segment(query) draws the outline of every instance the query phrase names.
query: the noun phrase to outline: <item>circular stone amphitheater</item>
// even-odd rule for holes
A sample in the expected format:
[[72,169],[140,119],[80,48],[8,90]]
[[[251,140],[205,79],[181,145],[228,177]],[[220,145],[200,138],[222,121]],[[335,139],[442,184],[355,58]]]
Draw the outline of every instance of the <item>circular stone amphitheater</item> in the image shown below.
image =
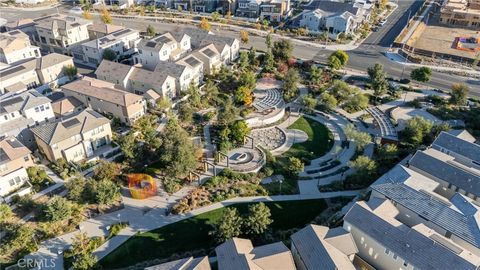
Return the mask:
[[277,80],[268,78],[263,78],[259,80],[258,79],[256,88],[253,92],[255,98],[253,104],[252,104],[255,109],[255,111],[248,115],[246,119],[247,124],[252,128],[257,128],[274,123],[283,118],[285,114],[285,104],[280,90],[281,82]]

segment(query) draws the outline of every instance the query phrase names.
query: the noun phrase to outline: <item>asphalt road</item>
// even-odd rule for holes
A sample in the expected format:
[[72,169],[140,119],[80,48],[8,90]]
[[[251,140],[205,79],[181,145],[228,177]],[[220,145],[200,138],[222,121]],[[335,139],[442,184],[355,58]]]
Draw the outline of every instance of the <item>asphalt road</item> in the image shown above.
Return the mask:
[[[399,78],[403,75],[404,78],[408,78],[410,73],[413,68],[409,66],[404,66],[387,58],[384,53],[390,48],[390,46],[406,24],[409,16],[409,10],[413,15],[422,5],[424,0],[398,0],[398,7],[388,18],[388,22],[376,32],[374,32],[356,49],[348,52],[350,57],[348,67],[354,69],[365,71],[368,67],[378,63],[382,64],[386,72],[393,77]],[[431,87],[448,91],[453,83],[464,83],[470,86],[471,92],[471,96],[480,97],[480,85],[479,80],[475,80],[459,76],[436,72],[433,72],[431,80],[426,85]],[[181,24],[174,24],[168,23],[137,20],[121,19],[115,18],[113,23],[144,31],[149,24],[153,25],[157,32],[172,31],[177,31],[183,28],[192,26]],[[327,50],[310,46],[296,42],[293,53],[296,57],[307,60],[312,60],[324,62],[332,52]],[[30,11],[6,9],[0,9],[0,17],[9,20],[24,18],[32,18],[57,12],[57,8],[52,8],[47,10],[35,11]],[[250,35],[250,40],[248,44],[242,44],[243,47],[248,48],[252,46],[260,50],[266,50],[265,39],[262,37]],[[226,36],[239,37],[239,33],[217,27],[213,29],[217,34]],[[58,7],[58,10],[63,13],[67,13],[71,9],[70,5],[65,4]]]

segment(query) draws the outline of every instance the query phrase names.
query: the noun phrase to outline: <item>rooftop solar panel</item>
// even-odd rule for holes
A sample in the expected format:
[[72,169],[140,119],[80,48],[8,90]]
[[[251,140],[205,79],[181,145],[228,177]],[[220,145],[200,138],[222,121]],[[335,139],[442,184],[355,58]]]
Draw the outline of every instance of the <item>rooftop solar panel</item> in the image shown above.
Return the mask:
[[156,43],[151,41],[150,41],[146,43],[145,46],[150,47],[152,48],[156,46]]
[[208,48],[204,50],[203,49],[203,53],[209,57],[213,57],[215,54],[215,52]]
[[19,103],[19,102],[23,102],[23,98],[19,96],[2,102],[0,103],[0,107],[4,107]]
[[195,66],[201,63],[196,59],[192,57],[190,57],[186,59],[185,62],[190,65],[193,66]]
[[127,33],[131,32],[131,29],[127,29],[129,28],[125,29],[122,30],[118,31],[117,31],[111,34],[116,37],[117,37]]
[[166,43],[173,41],[168,37],[166,36],[161,36],[155,39],[155,40],[159,42]]
[[74,119],[69,120],[62,123],[62,124],[65,128],[69,128],[77,125],[81,123],[80,122],[78,119],[74,118]]
[[81,25],[78,23],[74,23],[70,26],[75,27],[77,27]]
[[22,70],[26,68],[25,67],[20,65],[21,66],[17,66],[1,71],[0,72],[0,77],[8,76],[9,75]]
[[8,156],[6,154],[3,149],[0,149],[0,162],[2,163],[9,160]]

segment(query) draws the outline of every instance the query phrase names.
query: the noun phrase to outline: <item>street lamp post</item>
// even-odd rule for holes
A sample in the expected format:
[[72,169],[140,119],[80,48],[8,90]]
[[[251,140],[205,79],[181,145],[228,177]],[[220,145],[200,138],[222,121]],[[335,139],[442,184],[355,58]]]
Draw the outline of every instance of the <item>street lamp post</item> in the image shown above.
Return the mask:
[[279,181],[280,183],[280,196],[282,193],[282,184],[283,180],[280,179]]
[[120,224],[121,222],[121,214],[117,214],[117,217]]

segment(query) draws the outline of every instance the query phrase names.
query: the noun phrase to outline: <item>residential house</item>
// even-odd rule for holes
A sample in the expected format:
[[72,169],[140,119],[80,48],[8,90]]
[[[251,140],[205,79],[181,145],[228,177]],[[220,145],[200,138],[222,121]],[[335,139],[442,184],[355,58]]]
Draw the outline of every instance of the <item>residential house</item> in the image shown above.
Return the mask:
[[36,31],[35,24],[34,20],[30,19],[18,19],[20,20],[11,21],[7,22],[4,26],[6,32],[10,31],[19,30],[28,35],[31,40],[35,45],[38,40],[39,40]]
[[321,269],[330,270],[342,269],[343,270],[355,270],[353,263],[354,257],[358,250],[351,234],[340,227],[330,229],[327,227],[315,225],[309,225],[299,231],[291,235],[291,250],[298,270],[317,270],[321,265]]
[[192,4],[193,6],[192,10],[195,12],[206,13],[210,13],[218,11],[222,9],[221,2],[224,0],[192,0]]
[[17,93],[9,93],[0,96],[0,137],[13,136],[17,137],[24,144],[29,147],[32,147],[34,143],[33,137],[27,128],[49,120],[55,117],[52,108],[50,100],[34,90]]
[[262,0],[237,0],[237,4],[238,4],[237,8],[235,12],[235,15],[239,17],[254,18],[258,18],[260,15],[260,6],[262,2]]
[[114,52],[116,56],[113,60],[126,59],[136,52],[136,48],[141,39],[138,31],[128,28],[124,29],[100,38],[80,44],[73,50],[72,50],[75,60],[83,64],[88,65],[93,67],[97,67],[104,57],[104,53],[106,50],[110,50]]
[[203,81],[204,70],[202,61],[194,56],[194,55],[191,54],[176,62],[176,64],[188,66],[192,72],[192,81],[196,84],[200,84],[201,81]]
[[49,161],[54,162],[59,159],[63,158],[68,161],[77,162],[94,156],[100,152],[102,147],[110,144],[112,137],[110,123],[109,119],[90,109],[86,109],[78,114],[60,120],[55,122],[50,122],[31,128],[40,152],[44,154]]
[[465,251],[451,242],[447,241],[440,235],[423,224],[419,224],[413,227],[409,227],[395,218],[400,213],[390,201],[372,197],[368,202],[363,201],[355,203],[344,217],[343,229],[351,233],[359,251],[358,255],[366,269],[404,269],[408,270],[419,269],[478,269],[480,262],[479,257]]
[[101,23],[102,22],[97,22],[94,24],[88,25],[87,28],[90,40],[95,40],[106,36],[118,31],[125,29],[125,27],[117,25]]
[[12,197],[16,195],[22,196],[32,191],[31,190],[28,185],[26,189],[21,189],[29,180],[26,168],[30,167],[34,165],[31,155],[31,151],[14,137],[10,136],[0,140],[0,201],[10,202]]
[[77,80],[63,86],[62,89],[66,96],[70,96],[74,97],[81,102],[87,107],[91,108],[98,112],[110,115],[119,119],[124,124],[131,125],[139,118],[145,114],[146,108],[146,103],[142,96],[131,93],[115,88],[115,84],[108,82],[88,77],[84,77],[80,80]]
[[187,53],[191,51],[190,36],[183,34],[173,34],[168,32],[148,40],[141,41],[138,45],[138,53],[134,57],[134,63],[139,64],[152,71],[158,63],[162,61],[177,61]]
[[26,34],[19,30],[15,30],[4,33],[0,33],[0,61],[7,64],[11,64],[17,62],[28,59],[41,57],[40,52],[38,47],[32,45],[29,38]]
[[36,70],[40,83],[44,87],[37,88],[37,91],[42,91],[43,88],[53,88],[60,85],[67,83],[71,79],[65,73],[65,69],[69,67],[73,67],[74,65],[72,57],[60,54],[55,53],[51,53],[37,59],[37,63]]
[[205,257],[200,257],[196,258],[190,257],[181,259],[174,261],[168,262],[153,266],[147,267],[146,266],[145,270],[211,270],[210,264],[207,256],[203,256]]
[[314,8],[304,12],[299,22],[299,27],[304,27],[313,33],[321,33],[327,31],[330,38],[337,39],[340,34],[343,33],[347,35],[352,34],[360,27],[362,23],[369,20],[372,7],[372,4],[365,2],[357,1],[352,3],[350,2],[322,1],[317,1],[307,6],[310,8]]
[[62,14],[57,14],[41,18],[35,21],[36,25],[35,26],[39,39],[39,45],[43,51],[54,52],[62,54],[66,54],[70,53],[70,47],[83,42],[89,40],[88,25],[92,25],[92,21],[87,20],[77,17],[61,15]]
[[[79,100],[76,98],[72,96],[67,96],[62,92],[56,92],[52,95],[48,96],[52,101],[52,103],[51,103],[54,114],[57,119],[63,117],[71,115],[79,112],[85,109],[85,105]],[[55,94],[60,94],[59,96],[61,97],[52,99],[52,96],[55,96]]]
[[10,66],[0,70],[0,93],[3,94],[6,92],[14,92],[23,91],[29,89],[35,88],[41,85],[38,75],[36,71],[37,63],[37,59],[34,59],[18,64]]
[[44,0],[15,0],[15,3],[19,4],[23,4],[36,5],[44,2]]
[[155,72],[164,73],[176,79],[175,83],[177,94],[185,91],[190,87],[188,86],[192,85],[198,86],[200,82],[197,77],[194,77],[194,72],[193,68],[188,65],[184,65],[171,62],[159,62],[155,68]]
[[64,72],[65,68],[73,65],[72,57],[67,56],[55,53],[52,53],[47,55],[5,68],[0,70],[0,93],[11,92],[18,92],[34,88],[41,92],[48,88],[63,84],[69,81],[70,79]]
[[285,270],[295,270],[296,268],[291,252],[282,242],[278,242],[266,245],[254,247],[249,239],[233,238],[215,248],[216,256],[217,254],[218,268],[220,270],[276,270],[280,269]]
[[[235,60],[239,57],[240,41],[239,39],[224,36],[216,35],[212,33],[196,29],[187,28],[183,30],[183,33],[191,37],[191,45],[194,49],[198,49],[210,44],[214,44],[214,45],[221,54],[221,58],[223,63],[227,64]],[[230,49],[229,54],[225,49],[225,47]],[[228,60],[228,55],[230,56],[230,60]]]
[[262,20],[266,20],[275,22],[279,22],[283,20],[290,14],[291,8],[290,0],[266,0],[261,2],[260,9],[260,19]]
[[134,5],[134,0],[100,0],[96,3],[95,4],[96,6],[101,7],[105,6],[110,9],[114,8],[115,7],[121,9],[125,9],[130,7]]
[[103,60],[95,72],[96,77],[101,80],[107,81],[117,85],[119,89],[122,89],[138,95],[144,95],[149,90],[153,90],[162,97],[173,98],[177,96],[175,78],[163,72],[157,71],[152,71],[136,66],[131,66],[113,62],[107,60]]
[[154,2],[156,7],[159,8],[172,8],[173,6],[173,1],[175,0],[155,0]]
[[442,2],[442,6],[440,12],[440,17],[439,22],[446,25],[458,27],[462,27],[476,29],[478,30],[480,27],[480,0],[447,0]]
[[193,52],[193,55],[201,61],[203,62],[204,74],[212,74],[221,67],[222,63],[220,54],[218,50],[216,48],[214,44],[210,44],[202,48],[198,49]]

